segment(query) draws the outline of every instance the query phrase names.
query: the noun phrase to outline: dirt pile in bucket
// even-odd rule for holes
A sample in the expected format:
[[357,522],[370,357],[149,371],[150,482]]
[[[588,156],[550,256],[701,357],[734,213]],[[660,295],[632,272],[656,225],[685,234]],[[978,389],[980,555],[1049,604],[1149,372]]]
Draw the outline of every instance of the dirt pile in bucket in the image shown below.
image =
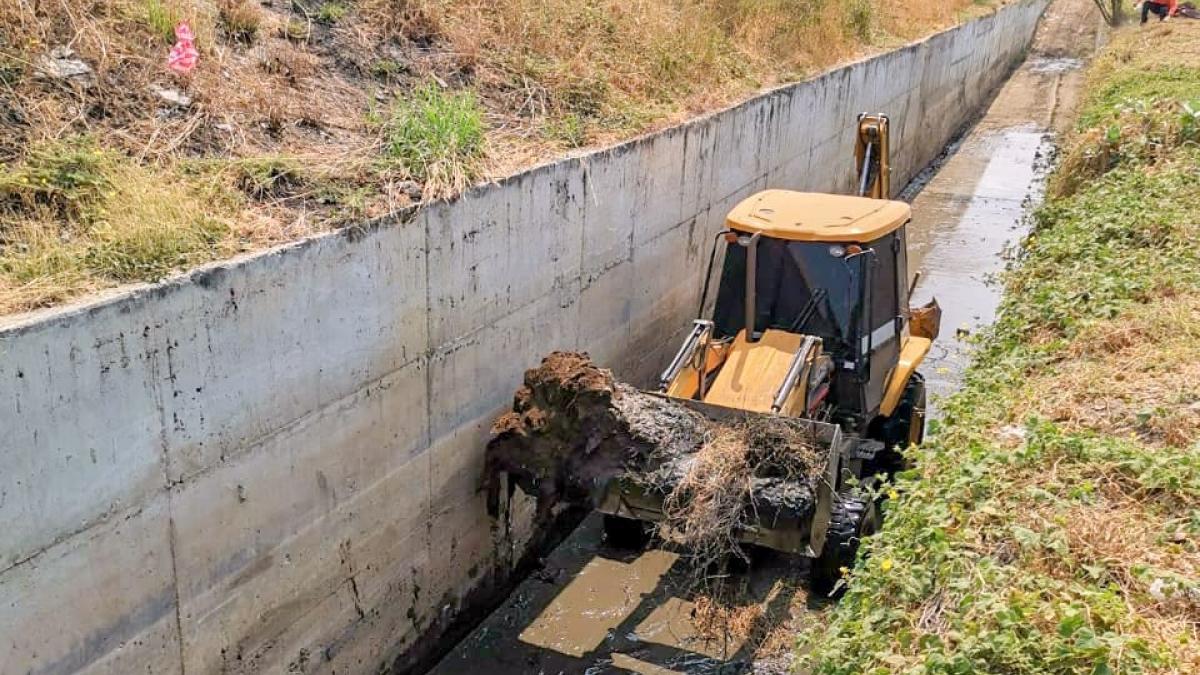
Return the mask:
[[640,391],[615,380],[610,371],[595,366],[586,354],[555,351],[526,373],[523,386],[517,391],[512,410],[496,420],[487,452],[487,475],[494,505],[498,499],[499,473],[506,472],[513,484],[537,499],[539,517],[546,517],[552,507],[562,502],[592,506],[610,480],[621,480],[661,499],[663,518],[656,529],[663,539],[680,545],[703,566],[738,550],[738,533],[774,513],[808,514],[815,504],[817,478],[824,469],[826,449],[812,440],[810,429],[803,422],[770,416],[736,415],[716,420],[678,401]]

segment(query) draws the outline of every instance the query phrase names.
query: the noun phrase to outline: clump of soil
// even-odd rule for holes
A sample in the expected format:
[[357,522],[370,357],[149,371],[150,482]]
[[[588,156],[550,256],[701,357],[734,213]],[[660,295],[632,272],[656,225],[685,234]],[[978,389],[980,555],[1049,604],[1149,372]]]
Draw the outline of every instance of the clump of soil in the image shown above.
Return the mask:
[[640,464],[653,454],[681,455],[700,446],[705,421],[701,415],[616,382],[610,371],[596,367],[585,353],[553,352],[536,368],[526,371],[523,385],[515,394],[512,411],[500,416],[493,425],[494,438],[487,447],[487,472],[490,479],[505,471],[519,488],[536,497],[542,514],[559,501],[587,502],[592,485],[621,475],[628,465]]
[[512,482],[537,499],[539,516],[544,517],[560,502],[590,505],[610,480],[624,480],[662,498],[664,517],[657,530],[664,539],[682,546],[701,568],[738,550],[738,531],[781,512],[808,515],[816,501],[816,482],[824,467],[826,449],[812,439],[810,427],[794,419],[756,415],[736,415],[717,421],[677,401],[646,393],[614,380],[612,373],[593,364],[585,353],[554,352],[525,374],[524,384],[515,395],[513,410],[497,419],[487,451],[487,475],[495,504],[500,471],[508,474]]

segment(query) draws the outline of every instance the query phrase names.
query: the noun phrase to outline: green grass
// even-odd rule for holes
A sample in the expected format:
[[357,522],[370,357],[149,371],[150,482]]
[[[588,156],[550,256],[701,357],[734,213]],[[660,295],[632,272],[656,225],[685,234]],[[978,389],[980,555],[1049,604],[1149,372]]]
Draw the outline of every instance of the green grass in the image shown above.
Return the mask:
[[316,19],[324,23],[332,24],[341,21],[349,12],[347,5],[341,2],[325,2],[319,9],[316,15]]
[[419,88],[409,96],[396,101],[382,125],[385,156],[409,177],[426,185],[426,190],[435,193],[458,191],[478,177],[484,154],[485,126],[482,108],[472,91],[446,91],[432,83]]
[[1080,117],[1078,124],[1080,128],[1094,127],[1113,120],[1118,115],[1121,108],[1135,101],[1164,100],[1176,102],[1194,99],[1199,93],[1196,88],[1196,69],[1182,64],[1167,62],[1154,69],[1154,77],[1146,77],[1144,72],[1129,72],[1121,71],[1091,94],[1092,105]]
[[0,286],[0,310],[23,309],[59,301],[84,289],[119,282],[158,280],[176,270],[220,256],[221,244],[231,233],[224,217],[234,206],[227,200],[199,189],[171,170],[138,164],[120,153],[101,150],[90,137],[82,136],[44,143],[32,149],[24,162],[0,174]]
[[579,148],[587,144],[588,138],[587,124],[579,114],[570,113],[548,124],[547,134],[550,138],[560,141],[569,148]]
[[171,44],[175,42],[175,27],[182,18],[174,4],[158,0],[143,0],[143,5],[146,21],[153,33],[161,37],[164,43]]
[[[179,269],[212,259],[214,247],[228,234],[228,227],[221,221],[211,218],[204,214],[188,213],[159,204],[148,207],[141,207],[140,211],[121,219],[102,223],[90,232],[90,241],[80,250],[78,259],[67,262],[63,269],[79,266],[89,273],[102,278],[121,282],[156,281]],[[172,227],[162,227],[157,218],[162,216],[175,216],[181,219]]]
[[99,149],[90,137],[82,136],[60,142],[44,143],[33,146],[23,164],[7,168],[0,176],[0,207],[9,212],[40,211],[64,221],[89,222],[94,216],[94,209],[112,188],[109,169],[114,157]]
[[[1134,151],[1075,180],[1073,190],[1055,194],[1035,213],[1034,228],[1004,278],[1006,292],[996,324],[982,335],[963,389],[942,405],[944,418],[927,446],[913,451],[919,469],[900,478],[883,533],[870,540],[843,597],[825,624],[800,636],[801,665],[815,674],[1198,672],[1200,653],[1195,617],[1200,605],[1200,454],[1194,405],[1200,397],[1187,383],[1196,376],[1196,321],[1200,305],[1200,152],[1185,138],[1175,135],[1152,157]],[[1200,88],[1200,71],[1167,67],[1145,69],[1133,59],[1114,64],[1103,59],[1079,129],[1054,180],[1067,182],[1080,165],[1069,161],[1114,119],[1130,96],[1140,96],[1156,114],[1170,115]],[[1129,36],[1110,49],[1147,53],[1170,46],[1146,42],[1129,47]],[[1155,418],[1180,420],[1177,435],[1157,433]],[[1131,125],[1123,130],[1127,143],[1135,143]]]

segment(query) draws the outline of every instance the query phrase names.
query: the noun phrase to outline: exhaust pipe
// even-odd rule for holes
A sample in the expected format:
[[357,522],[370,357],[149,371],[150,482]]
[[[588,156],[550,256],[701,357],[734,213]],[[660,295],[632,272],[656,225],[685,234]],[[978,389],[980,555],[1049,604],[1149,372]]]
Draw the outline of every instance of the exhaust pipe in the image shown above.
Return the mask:
[[752,343],[758,341],[759,337],[755,331],[756,319],[756,279],[757,257],[757,246],[761,233],[755,232],[745,244],[740,238],[738,244],[747,247],[746,274],[745,287],[746,291],[745,302],[745,326],[747,342]]

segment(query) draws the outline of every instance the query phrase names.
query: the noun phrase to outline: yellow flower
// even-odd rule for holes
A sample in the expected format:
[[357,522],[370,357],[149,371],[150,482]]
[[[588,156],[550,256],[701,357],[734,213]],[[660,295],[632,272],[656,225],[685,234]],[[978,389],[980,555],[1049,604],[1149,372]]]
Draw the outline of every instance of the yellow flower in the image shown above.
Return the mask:
[[898,491],[894,489],[890,489],[888,492],[888,498],[892,500],[898,499],[899,495]]
[[839,573],[844,576],[845,575],[849,573],[849,568],[842,566],[843,567],[839,567]]
[[894,561],[890,558],[886,558],[881,562],[880,566],[883,572],[888,572],[892,569],[894,565]]

